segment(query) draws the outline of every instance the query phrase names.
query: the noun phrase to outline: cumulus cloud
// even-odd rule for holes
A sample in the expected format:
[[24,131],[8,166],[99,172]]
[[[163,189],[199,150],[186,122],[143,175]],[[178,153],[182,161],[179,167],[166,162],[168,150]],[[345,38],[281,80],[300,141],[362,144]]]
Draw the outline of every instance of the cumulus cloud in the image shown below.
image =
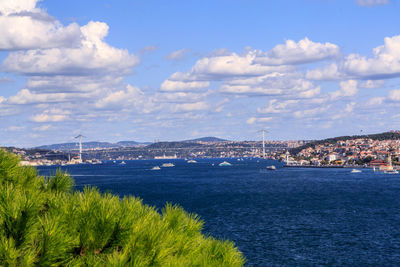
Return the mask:
[[269,101],[269,105],[266,107],[262,108],[258,108],[257,111],[259,113],[266,114],[268,113],[277,114],[290,111],[289,109],[288,111],[288,107],[296,104],[299,103],[299,100],[294,100],[278,101],[277,99],[273,99]]
[[366,102],[366,106],[378,106],[382,104],[384,102],[385,98],[386,97],[374,97],[370,99]]
[[396,89],[398,90],[393,90],[389,92],[388,97],[390,100],[395,101],[400,101],[400,90]]
[[12,131],[10,132],[17,131],[21,131],[25,129],[25,126],[10,126],[8,127],[7,127],[6,131]]
[[344,78],[344,74],[340,72],[337,63],[333,63],[324,67],[311,70],[307,70],[305,77],[308,79],[313,80],[339,80]]
[[33,49],[45,48],[66,47],[76,46],[79,44],[81,31],[77,24],[73,23],[65,27],[59,22],[53,19],[42,10],[36,7],[37,0],[26,0],[22,1],[0,1],[0,50],[10,50]]
[[341,97],[345,97],[354,96],[358,91],[358,82],[355,80],[347,80],[349,81],[344,81],[340,82],[340,89],[330,94],[332,99],[335,99]]
[[251,125],[252,124],[258,123],[262,123],[270,121],[274,118],[270,117],[263,117],[259,118],[253,117],[249,117],[251,118],[247,119],[246,123]]
[[190,52],[190,50],[188,49],[179,49],[181,50],[174,51],[164,57],[164,59],[169,60],[181,60],[186,54]]
[[75,48],[56,48],[35,50],[31,50],[24,52],[16,52],[12,53],[4,60],[3,65],[4,70],[8,72],[14,72],[27,75],[70,75],[81,76],[97,74],[98,75],[114,73],[121,75],[129,73],[139,62],[138,58],[126,50],[113,48],[103,41],[108,32],[108,27],[106,23],[90,21],[87,25],[81,27],[83,38],[80,46]]
[[302,98],[308,98],[316,96],[320,91],[320,87],[316,86],[311,82],[302,78],[299,73],[287,73],[281,73],[262,76],[256,78],[242,79],[235,79],[228,81],[220,87],[220,91],[224,93],[235,94],[275,96],[280,96]]
[[47,94],[43,93],[39,94],[33,93],[29,90],[27,89],[23,89],[17,93],[17,95],[9,97],[8,102],[8,103],[13,104],[26,104],[47,103],[52,102],[56,103],[66,101],[67,99],[71,100],[77,95],[71,95],[64,93],[57,93]]
[[42,123],[45,122],[57,122],[64,121],[69,119],[69,114],[71,114],[71,112],[62,110],[60,109],[50,109],[48,110],[44,110],[42,113],[34,115],[30,118],[31,121],[36,122]]
[[380,5],[386,5],[390,3],[390,1],[388,0],[358,0],[356,1],[357,5],[362,6],[370,7]]
[[272,49],[264,53],[262,52],[258,53],[257,57],[253,62],[265,65],[276,65],[297,64],[301,64],[313,62],[322,60],[340,55],[340,50],[338,46],[334,44],[330,43],[318,43],[310,41],[307,37],[297,42],[291,40],[287,40],[285,44],[281,44],[276,46]]
[[119,106],[134,102],[136,100],[141,97],[142,99],[143,93],[139,88],[128,85],[125,90],[121,90],[109,93],[108,95],[103,98],[98,100],[95,104],[97,108],[101,108],[113,106]]
[[175,112],[184,112],[197,111],[206,110],[210,107],[209,106],[206,102],[202,101],[201,102],[189,103],[177,104],[171,109]]
[[183,81],[165,80],[161,85],[160,90],[163,91],[187,91],[205,88],[210,86],[210,82],[208,81]]
[[365,80],[367,81],[362,81],[359,86],[361,88],[366,88],[371,89],[376,88],[380,88],[384,86],[385,82],[384,80]]
[[373,56],[370,58],[356,54],[351,54],[347,56],[343,64],[343,70],[350,75],[365,79],[379,79],[400,77],[400,35],[396,36],[384,38],[384,45],[376,47],[373,51]]
[[326,107],[318,107],[309,109],[299,110],[295,112],[294,113],[294,117],[299,118],[312,117],[320,115],[322,113],[327,111],[328,110],[328,106],[324,106]]

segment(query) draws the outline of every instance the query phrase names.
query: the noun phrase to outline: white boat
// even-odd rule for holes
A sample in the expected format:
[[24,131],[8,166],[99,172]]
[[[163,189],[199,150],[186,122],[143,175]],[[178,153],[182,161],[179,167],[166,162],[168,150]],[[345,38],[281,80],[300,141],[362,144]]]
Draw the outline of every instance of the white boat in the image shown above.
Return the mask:
[[387,170],[383,172],[386,174],[396,174],[400,173],[396,170]]
[[273,165],[269,165],[271,166],[267,166],[266,169],[269,170],[276,170],[276,167]]
[[124,165],[126,164],[125,161],[123,161],[119,164]]
[[161,168],[159,166],[155,166],[150,170],[160,170]]
[[195,160],[188,160],[187,163],[197,163],[197,161]]
[[221,166],[230,166],[233,164],[228,163],[230,162],[224,161],[218,165]]
[[160,166],[162,167],[172,167],[176,166],[172,163],[165,163]]
[[351,173],[360,173],[363,171],[356,169],[352,169]]

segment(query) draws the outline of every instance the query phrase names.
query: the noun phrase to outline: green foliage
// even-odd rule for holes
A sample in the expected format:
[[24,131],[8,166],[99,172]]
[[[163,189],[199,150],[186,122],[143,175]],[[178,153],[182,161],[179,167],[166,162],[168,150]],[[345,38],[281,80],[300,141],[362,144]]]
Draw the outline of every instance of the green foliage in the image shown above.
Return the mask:
[[141,200],[130,196],[120,198],[111,194],[101,194],[97,189],[86,187],[83,192],[73,191],[74,180],[59,169],[53,177],[45,178],[39,176],[34,168],[20,166],[18,157],[0,149],[0,266],[243,266],[245,259],[232,242],[216,240],[201,233],[203,223],[196,215],[187,213],[180,207],[167,204],[160,215],[154,208],[143,204]]
[[343,136],[319,140],[308,143],[302,146],[290,149],[290,153],[295,155],[297,154],[302,150],[310,147],[314,149],[316,145],[329,144],[335,144],[339,141],[353,140],[358,139],[364,139],[362,138],[376,140],[380,141],[385,140],[400,140],[400,133],[396,132],[384,132],[384,133],[365,135]]

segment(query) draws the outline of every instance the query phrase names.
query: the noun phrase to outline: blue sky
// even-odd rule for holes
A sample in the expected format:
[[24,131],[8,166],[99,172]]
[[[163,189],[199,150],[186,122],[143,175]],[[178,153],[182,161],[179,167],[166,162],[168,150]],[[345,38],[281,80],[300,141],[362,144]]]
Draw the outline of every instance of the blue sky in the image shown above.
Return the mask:
[[322,138],[343,135],[380,132],[400,128],[400,30],[400,3],[395,0],[322,0],[263,1],[259,0],[235,1],[229,0],[197,1],[70,1],[4,0],[0,4],[0,145],[25,147],[70,141],[81,132],[88,140],[107,141],[132,140],[140,141],[167,140],[178,140],[208,136],[216,136],[233,140],[256,140],[260,138],[258,131],[263,128],[269,131],[267,138],[277,140]]

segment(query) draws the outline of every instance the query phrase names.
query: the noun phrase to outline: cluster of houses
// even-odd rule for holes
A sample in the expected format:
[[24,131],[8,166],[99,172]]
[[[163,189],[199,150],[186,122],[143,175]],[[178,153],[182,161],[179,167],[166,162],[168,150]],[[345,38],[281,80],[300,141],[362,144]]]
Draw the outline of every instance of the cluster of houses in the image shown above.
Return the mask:
[[388,158],[391,158],[394,164],[399,163],[400,147],[400,140],[374,140],[367,138],[361,138],[352,140],[338,141],[332,145],[332,143],[316,144],[315,146],[306,148],[300,151],[294,158],[297,162],[304,164],[315,165],[358,165],[379,166],[388,164]]

